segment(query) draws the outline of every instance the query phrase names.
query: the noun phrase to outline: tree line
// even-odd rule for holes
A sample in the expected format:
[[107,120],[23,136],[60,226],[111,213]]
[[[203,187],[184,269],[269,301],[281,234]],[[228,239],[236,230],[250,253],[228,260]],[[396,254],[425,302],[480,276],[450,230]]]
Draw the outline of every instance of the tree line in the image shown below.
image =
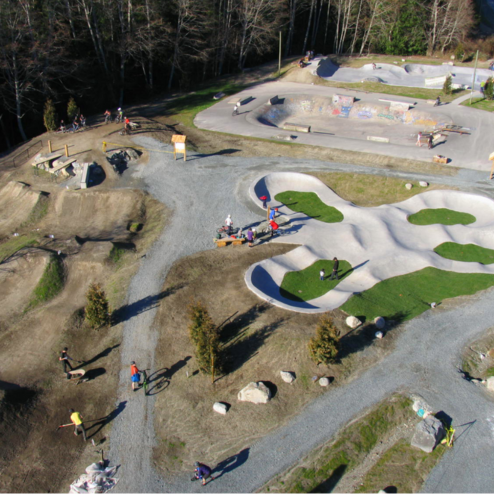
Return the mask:
[[62,108],[71,94],[85,114],[143,99],[148,95],[172,89],[189,90],[197,83],[225,74],[235,72],[274,58],[278,51],[278,39],[281,31],[284,57],[310,50],[325,54],[366,53],[375,52],[399,55],[425,54],[452,49],[471,32],[475,24],[474,0],[1,0],[0,5],[0,127],[4,136],[2,146],[8,145],[41,131],[43,105],[49,97]]

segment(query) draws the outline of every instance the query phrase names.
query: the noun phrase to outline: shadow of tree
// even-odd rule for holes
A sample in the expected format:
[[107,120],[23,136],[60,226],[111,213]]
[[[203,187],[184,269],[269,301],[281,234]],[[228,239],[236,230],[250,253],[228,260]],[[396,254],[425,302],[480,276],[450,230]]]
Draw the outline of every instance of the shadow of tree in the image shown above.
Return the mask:
[[[362,351],[369,346],[370,346],[375,339],[375,334],[378,330],[374,324],[368,324],[352,330],[340,338],[340,349],[338,357],[340,360],[352,354]],[[409,313],[399,311],[387,320],[386,333],[390,332],[402,323],[407,317]],[[363,316],[356,316],[361,320],[366,318]]]
[[[243,334],[245,330],[257,317],[265,312],[270,308],[268,304],[263,302],[254,305],[249,309],[228,322],[219,326],[221,330],[220,337],[220,341],[225,345],[230,342],[235,338]],[[230,319],[229,317],[226,321]]]
[[331,476],[316,487],[310,492],[315,493],[328,493],[333,491],[339,481],[343,476],[347,468],[347,464],[341,464],[332,472]]
[[[217,464],[212,471],[212,475],[216,479],[221,477],[225,474],[230,472],[234,470],[246,462],[249,456],[250,448],[245,448],[237,454],[233,455]],[[214,475],[218,473],[218,475]]]
[[171,287],[158,294],[146,297],[130,304],[126,304],[115,310],[111,315],[112,325],[113,326],[126,321],[139,314],[157,307],[162,299],[173,294],[186,285],[184,284],[179,284]]

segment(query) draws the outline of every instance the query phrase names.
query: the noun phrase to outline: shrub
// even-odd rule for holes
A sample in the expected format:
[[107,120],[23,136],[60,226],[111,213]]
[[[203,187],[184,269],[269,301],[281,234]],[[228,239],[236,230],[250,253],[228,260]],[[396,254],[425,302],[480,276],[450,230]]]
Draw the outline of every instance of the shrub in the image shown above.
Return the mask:
[[72,122],[75,117],[79,113],[79,109],[73,97],[72,96],[69,100],[67,108],[67,115],[70,122]]
[[334,327],[332,319],[327,315],[323,315],[319,321],[316,328],[316,336],[310,339],[308,346],[311,359],[317,364],[323,364],[327,365],[335,362],[339,351],[339,340],[340,332]]
[[43,118],[45,127],[48,132],[57,130],[57,119],[55,107],[52,100],[48,99],[45,104]]
[[89,288],[86,294],[87,304],[85,310],[85,319],[91,327],[97,329],[104,325],[108,325],[110,321],[109,308],[108,300],[104,291],[99,284],[92,283]]
[[486,82],[484,88],[484,95],[487,100],[493,100],[494,98],[494,82],[492,77],[490,77]]
[[462,61],[465,55],[465,50],[463,45],[460,41],[456,47],[454,55],[455,55],[455,59],[458,60]]
[[445,80],[443,87],[443,93],[447,95],[453,94],[451,93],[453,92],[452,85],[452,79],[451,75],[448,75]]
[[221,355],[218,329],[214,324],[210,316],[206,307],[199,301],[192,301],[188,308],[188,312],[190,320],[189,329],[189,336],[195,346],[195,354],[199,369],[203,373],[211,375],[214,383],[215,372],[221,370]]

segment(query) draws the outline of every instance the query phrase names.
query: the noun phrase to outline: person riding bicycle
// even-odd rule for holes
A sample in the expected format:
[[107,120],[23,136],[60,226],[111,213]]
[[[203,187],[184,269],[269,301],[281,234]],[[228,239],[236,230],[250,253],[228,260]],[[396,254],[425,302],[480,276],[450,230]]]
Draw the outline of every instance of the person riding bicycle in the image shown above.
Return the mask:
[[130,134],[130,129],[131,129],[130,125],[130,121],[128,117],[125,118],[124,127],[125,133]]
[[117,118],[117,122],[123,122],[123,112],[122,108],[119,107],[117,111],[118,111]]
[[59,131],[63,133],[67,132],[66,131],[66,127],[63,119],[62,121],[61,119],[60,124]]
[[195,462],[194,467],[195,465],[195,478],[197,479],[201,479],[202,481],[202,485],[206,485],[206,481],[211,477],[211,468],[208,466],[204,464],[199,462]]
[[72,129],[74,132],[78,130],[79,128],[78,117],[76,116],[73,121],[72,125]]
[[110,123],[112,118],[111,112],[108,109],[104,112],[105,121],[106,125],[109,121]]
[[233,110],[233,115],[238,115],[238,111],[240,106],[239,103],[236,103]]
[[438,96],[434,104],[434,106],[439,106],[441,105],[441,101],[439,96]]
[[81,113],[80,118],[80,123],[82,127],[86,127],[86,119]]

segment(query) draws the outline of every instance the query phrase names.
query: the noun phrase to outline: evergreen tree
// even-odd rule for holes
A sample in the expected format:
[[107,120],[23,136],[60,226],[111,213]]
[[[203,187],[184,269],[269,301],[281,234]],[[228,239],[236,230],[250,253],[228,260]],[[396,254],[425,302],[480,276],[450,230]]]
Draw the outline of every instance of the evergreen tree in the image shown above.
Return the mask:
[[443,87],[443,92],[445,95],[449,95],[453,93],[452,82],[452,77],[451,75],[447,75]]
[[327,315],[323,315],[319,321],[316,328],[316,336],[310,339],[308,346],[311,359],[317,364],[323,364],[327,365],[335,362],[339,351],[339,340],[340,332],[334,327],[332,319]]
[[456,46],[455,53],[455,59],[461,61],[463,61],[464,55],[465,57],[465,52],[463,44],[461,42]]
[[484,95],[487,100],[493,100],[494,98],[494,81],[492,77],[490,77],[486,82],[484,88]]
[[45,104],[43,117],[44,121],[44,125],[47,131],[53,131],[57,129],[57,123],[56,112],[55,107],[52,100],[48,99]]
[[221,354],[218,328],[214,324],[210,316],[206,307],[199,301],[193,301],[190,305],[188,309],[190,321],[189,328],[189,335],[195,346],[195,354],[198,365],[201,372],[212,375],[213,383],[215,372],[221,370]]
[[109,304],[104,291],[100,285],[93,283],[90,286],[86,295],[87,303],[85,310],[85,318],[91,327],[97,329],[104,325],[108,325],[110,321],[109,310]]
[[76,115],[79,113],[79,109],[73,97],[70,97],[67,108],[67,115],[70,123],[71,122],[72,122]]

